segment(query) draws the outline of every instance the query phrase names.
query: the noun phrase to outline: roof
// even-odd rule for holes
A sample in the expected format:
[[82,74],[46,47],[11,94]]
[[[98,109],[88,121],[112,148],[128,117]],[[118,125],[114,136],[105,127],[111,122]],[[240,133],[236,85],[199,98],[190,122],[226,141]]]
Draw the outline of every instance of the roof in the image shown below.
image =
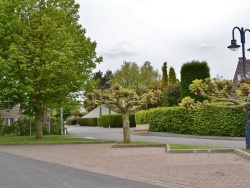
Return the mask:
[[91,111],[87,114],[81,118],[97,118],[101,116],[101,115],[116,114],[117,114],[117,113],[111,110],[110,109],[110,114],[109,112],[109,108],[105,107],[107,106],[102,105],[98,107]]

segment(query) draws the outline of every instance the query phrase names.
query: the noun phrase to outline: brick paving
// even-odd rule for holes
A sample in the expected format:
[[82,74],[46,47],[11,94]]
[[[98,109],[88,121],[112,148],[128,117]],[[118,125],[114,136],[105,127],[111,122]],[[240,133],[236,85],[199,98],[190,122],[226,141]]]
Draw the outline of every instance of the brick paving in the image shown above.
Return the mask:
[[233,153],[227,153],[223,154],[219,153],[179,154],[167,154],[164,148],[111,148],[111,144],[69,144],[65,145],[32,145],[0,146],[0,151],[35,159],[63,165],[76,168],[105,174],[149,183],[163,187],[172,188],[243,188],[250,187],[250,161],[244,159]]

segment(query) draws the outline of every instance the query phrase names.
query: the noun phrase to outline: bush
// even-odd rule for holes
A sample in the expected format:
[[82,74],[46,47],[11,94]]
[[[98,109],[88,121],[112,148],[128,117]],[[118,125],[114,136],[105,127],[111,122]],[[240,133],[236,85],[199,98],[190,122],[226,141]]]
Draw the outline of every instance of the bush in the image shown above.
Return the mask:
[[[35,121],[34,118],[20,118],[11,125],[7,125],[3,126],[2,131],[2,135],[6,135],[21,136],[29,136],[30,134],[30,127],[31,129],[31,135],[35,135],[36,133]],[[53,119],[53,120],[50,126],[50,134],[49,131],[49,125],[48,123],[44,124],[42,129],[43,131],[43,135],[61,135],[61,126],[59,121],[55,118],[56,119],[50,118]]]
[[[112,114],[108,115],[102,115],[101,118],[101,126],[105,127],[109,127],[109,126],[113,128],[115,128],[113,127],[119,128],[123,127],[122,115],[120,114]],[[130,127],[135,127],[136,123],[135,125],[135,114],[130,114],[129,119],[130,123]]]
[[159,108],[148,110],[140,111],[136,113],[136,124],[143,124],[147,123],[150,124],[150,131],[167,132],[183,134],[199,135],[222,136],[233,136],[237,137],[244,136],[244,114],[242,110],[220,109],[197,109],[192,111],[183,109],[179,107],[167,107],[163,108]]
[[189,96],[192,98],[196,99],[197,101],[201,101],[205,100],[201,97],[194,94],[190,92],[189,87],[193,80],[198,79],[204,79],[210,77],[210,69],[207,63],[208,62],[203,61],[201,62],[194,60],[193,61],[183,64],[181,68],[181,98],[183,98],[187,96]]
[[77,123],[81,126],[98,126],[98,122],[97,119],[99,118],[79,118],[77,121]]

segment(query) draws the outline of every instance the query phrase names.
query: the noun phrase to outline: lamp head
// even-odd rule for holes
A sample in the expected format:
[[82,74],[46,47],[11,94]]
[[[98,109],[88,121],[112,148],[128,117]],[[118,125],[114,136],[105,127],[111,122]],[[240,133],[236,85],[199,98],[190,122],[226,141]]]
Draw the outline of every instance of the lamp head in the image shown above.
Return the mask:
[[237,45],[237,41],[233,39],[232,41],[231,39],[231,45],[226,48],[228,48],[233,51],[236,51],[240,46],[241,45]]

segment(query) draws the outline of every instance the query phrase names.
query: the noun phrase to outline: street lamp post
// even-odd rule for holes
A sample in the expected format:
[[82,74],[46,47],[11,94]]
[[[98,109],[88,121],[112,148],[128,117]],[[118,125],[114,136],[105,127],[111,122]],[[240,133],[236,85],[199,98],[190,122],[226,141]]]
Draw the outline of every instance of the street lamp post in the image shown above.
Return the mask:
[[[240,46],[239,44],[238,46],[236,39],[235,41],[234,32],[236,29],[239,30],[241,39],[242,49],[243,67],[243,78],[246,78],[246,66],[245,49],[245,34],[247,31],[250,32],[249,28],[244,30],[244,28],[234,27],[232,31],[232,36],[231,45],[227,47],[231,50],[234,51],[236,51]],[[248,109],[246,109],[245,112],[245,133],[246,149],[250,149],[250,140],[249,133],[248,116]],[[248,98],[245,98],[246,102],[248,101]],[[249,49],[246,51],[250,51],[250,49]]]

